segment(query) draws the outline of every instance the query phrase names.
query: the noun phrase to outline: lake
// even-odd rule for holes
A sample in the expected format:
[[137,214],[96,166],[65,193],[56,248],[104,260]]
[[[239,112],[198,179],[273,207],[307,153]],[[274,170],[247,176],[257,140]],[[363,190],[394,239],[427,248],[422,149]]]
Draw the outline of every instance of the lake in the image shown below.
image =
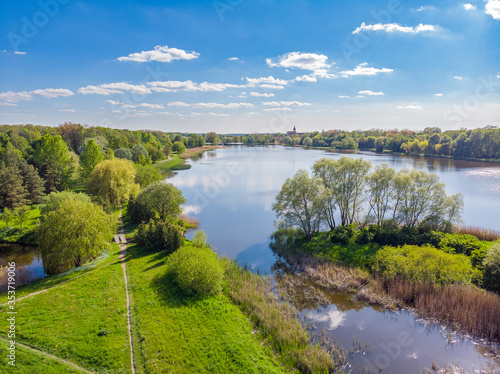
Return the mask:
[[[212,246],[221,254],[262,273],[268,273],[276,260],[269,246],[269,236],[274,230],[275,213],[270,208],[284,181],[300,169],[310,170],[314,162],[324,157],[336,159],[345,156],[371,161],[374,166],[387,163],[395,169],[412,168],[435,172],[446,185],[448,195],[460,192],[464,195],[465,205],[463,216],[464,224],[499,229],[500,221],[496,212],[500,211],[500,166],[494,164],[436,158],[413,157],[367,152],[339,153],[278,146],[256,147],[241,147],[237,146],[205,153],[200,159],[190,162],[193,168],[178,173],[168,180],[181,190],[188,201],[184,212],[200,220],[200,228],[205,231]],[[354,339],[362,344],[369,344],[371,351],[354,353],[348,359],[352,372],[363,372],[364,367],[375,372],[381,367],[384,372],[404,373],[419,373],[424,368],[430,368],[433,359],[441,369],[446,364],[457,363],[467,372],[494,367],[496,372],[500,372],[500,364],[493,359],[489,348],[470,339],[464,338],[440,325],[417,319],[406,310],[395,313],[361,302],[353,302],[347,295],[337,294],[328,306],[311,306],[300,311],[305,323],[314,323],[316,332],[325,330],[332,341],[337,341],[349,351]]]

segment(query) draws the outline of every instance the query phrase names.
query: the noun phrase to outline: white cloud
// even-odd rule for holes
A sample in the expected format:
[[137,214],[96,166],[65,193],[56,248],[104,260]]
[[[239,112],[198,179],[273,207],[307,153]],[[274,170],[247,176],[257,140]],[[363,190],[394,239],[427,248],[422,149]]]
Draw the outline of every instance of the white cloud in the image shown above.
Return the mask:
[[304,76],[299,76],[295,78],[295,81],[310,82],[317,82],[317,80],[316,76],[312,75],[302,75]]
[[320,323],[324,323],[327,330],[334,330],[343,325],[345,321],[346,317],[346,313],[338,310],[335,305],[331,305],[323,310],[316,310],[308,311],[307,317],[315,321]]
[[17,104],[10,102],[0,102],[0,106],[17,106]]
[[437,9],[436,7],[432,6],[421,6],[420,8],[416,9],[417,12],[428,11],[436,11]]
[[463,4],[464,9],[467,10],[475,10],[477,9],[476,5],[471,4],[469,3],[465,3],[467,4]]
[[22,51],[14,51],[14,54],[19,55],[26,55],[26,52]]
[[278,102],[276,101],[272,101],[270,102],[262,102],[262,105],[269,106],[276,106],[274,107],[281,106],[308,106],[312,105],[310,103],[306,103],[295,101],[282,101]]
[[280,78],[275,78],[271,76],[268,77],[252,78],[245,77],[248,83],[248,86],[263,84],[281,85],[280,86],[286,85],[290,82],[288,80],[278,79]]
[[254,105],[250,103],[230,103],[226,104],[218,103],[202,103],[204,102],[190,104],[182,102],[171,102],[166,105],[172,107],[182,107],[205,108],[231,108],[229,109],[236,108],[245,107],[249,108],[254,107]]
[[487,0],[487,3],[485,7],[485,13],[491,15],[494,19],[499,20],[500,20],[500,0]]
[[345,98],[350,98],[350,96],[342,95],[340,96],[337,97],[344,99]]
[[171,102],[167,104],[167,106],[180,107],[189,107],[191,104],[186,103],[182,102]]
[[385,94],[382,92],[375,92],[368,90],[364,90],[366,91],[359,91],[358,93],[359,95],[376,96],[381,96]]
[[227,59],[230,61],[237,61],[241,60],[237,57],[231,57]]
[[137,85],[131,84],[124,82],[116,82],[118,83],[102,84],[97,86],[91,85],[84,87],[79,88],[78,92],[85,95],[88,94],[95,94],[104,95],[117,94],[121,94],[127,91],[136,94],[144,95],[145,94],[150,94],[151,90],[142,84]]
[[[14,92],[10,91],[2,93],[0,93],[0,99],[10,103],[14,103],[20,101],[29,101],[34,99],[34,97],[39,96],[46,98],[65,97],[72,96],[75,94],[70,90],[61,88],[57,89],[47,88],[49,89],[39,89],[31,91]],[[14,106],[12,105],[3,103],[4,105]]]
[[273,93],[264,93],[252,92],[251,91],[250,96],[255,97],[264,97],[268,98],[273,97],[276,95]]
[[195,103],[197,104],[192,104],[193,107],[198,108],[230,108],[249,107],[253,107],[254,105],[250,103],[230,103],[226,104],[216,103]]
[[497,78],[500,79],[500,73],[497,73]]
[[328,59],[327,55],[323,55],[312,53],[292,52],[279,57],[279,61],[275,63],[270,58],[266,59],[266,63],[271,67],[298,68],[306,70],[317,71],[315,70],[328,68],[332,65],[325,63]]
[[388,24],[382,24],[380,23],[372,25],[367,25],[363,22],[360,27],[359,27],[352,32],[352,34],[357,34],[364,31],[384,31],[389,33],[393,32],[410,33],[416,33],[433,31],[437,31],[437,26],[420,24],[416,27],[402,26],[398,24],[394,23]]
[[227,114],[217,114],[212,112],[204,113],[196,112],[192,112],[188,115],[195,117],[196,116],[205,116],[203,115],[212,116],[218,116],[226,117],[230,116]]
[[270,108],[264,109],[262,110],[268,112],[275,111],[291,111],[293,110],[287,107],[274,107],[276,108]]
[[443,94],[441,93],[435,93],[434,96],[437,97],[443,97]]
[[453,78],[457,80],[463,80],[463,77],[461,76],[454,76]]
[[405,106],[398,106],[397,109],[401,109],[418,110],[422,110],[423,108],[422,106],[418,105],[407,105]]
[[376,75],[379,73],[388,73],[393,72],[393,69],[384,68],[380,69],[375,68],[371,67],[368,67],[368,63],[365,62],[360,64],[353,70],[342,71],[341,73],[344,77],[351,76],[355,76],[362,75],[371,76]]
[[198,83],[189,80],[185,81],[159,81],[147,82],[153,91],[158,92],[167,92],[190,91],[204,91],[202,92],[215,91],[220,92],[225,90],[228,88],[239,88],[243,86],[239,85],[220,83],[210,83],[206,82]]
[[58,111],[63,112],[77,112],[73,109],[61,109]]
[[164,106],[159,104],[152,104],[146,103],[142,103],[137,106],[139,107],[154,109],[164,109]]
[[146,62],[151,61],[166,62],[170,62],[174,60],[189,60],[198,58],[200,54],[194,51],[188,52],[181,49],[173,48],[168,48],[168,46],[156,46],[153,50],[136,53],[129,54],[128,56],[118,58],[118,61],[123,61]]
[[284,86],[275,85],[271,84],[263,84],[259,85],[259,87],[269,89],[276,89],[280,90],[284,89]]

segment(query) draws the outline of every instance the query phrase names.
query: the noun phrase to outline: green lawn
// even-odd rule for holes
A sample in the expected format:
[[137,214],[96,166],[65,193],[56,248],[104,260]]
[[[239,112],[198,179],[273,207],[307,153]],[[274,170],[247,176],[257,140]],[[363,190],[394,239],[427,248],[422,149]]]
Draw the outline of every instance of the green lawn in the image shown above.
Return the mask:
[[[17,346],[16,351],[16,356],[15,369],[13,366],[9,372],[23,374],[59,374],[63,373],[68,374],[79,374],[83,372],[63,363],[60,362],[52,358],[41,355],[21,346]],[[1,340],[0,354],[2,358],[2,362],[0,368],[0,370],[7,367],[4,361],[4,358],[7,354],[7,349],[3,346],[7,345]],[[0,371],[3,373],[8,371]]]
[[185,160],[181,158],[178,154],[171,154],[170,156],[170,160],[163,162],[155,164],[154,166],[163,173],[166,173],[172,170],[183,170],[188,169],[192,166],[186,164]]
[[0,242],[16,242],[24,244],[36,244],[35,240],[34,229],[35,229],[37,220],[40,218],[40,214],[39,205],[34,205],[31,210],[28,220],[23,223],[23,228],[13,222],[9,222],[9,228],[6,227],[6,222],[0,219]]
[[280,373],[284,372],[270,350],[261,344],[252,332],[252,325],[235,305],[224,295],[199,299],[185,296],[165,273],[165,257],[162,253],[151,254],[134,245],[128,248],[128,260],[127,265],[132,307],[132,328],[134,332],[134,354],[138,373]]
[[[16,325],[18,341],[72,362],[84,368],[102,373],[130,373],[130,350],[128,341],[126,299],[122,268],[118,260],[118,251],[110,255],[111,263],[72,281],[42,293],[20,300],[16,304]],[[0,332],[7,331],[7,318],[0,318]],[[7,306],[1,306],[1,310],[4,317]],[[2,365],[6,365],[5,357],[2,357]],[[50,280],[51,276],[40,282]],[[16,296],[21,296],[23,291]]]

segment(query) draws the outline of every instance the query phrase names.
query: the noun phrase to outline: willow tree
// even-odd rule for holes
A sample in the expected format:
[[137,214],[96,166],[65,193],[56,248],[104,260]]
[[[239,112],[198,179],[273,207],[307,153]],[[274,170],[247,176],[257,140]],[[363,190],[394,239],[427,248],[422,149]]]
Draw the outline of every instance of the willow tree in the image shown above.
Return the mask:
[[88,189],[91,194],[98,197],[103,205],[110,207],[129,200],[129,198],[134,196],[140,191],[140,186],[135,181],[136,171],[133,163],[127,160],[117,158],[112,160],[106,160],[98,164],[93,171],[88,182]]
[[103,208],[90,202],[68,199],[60,205],[57,209],[46,214],[36,229],[36,236],[42,256],[45,271],[49,274],[58,274],[74,267],[80,266],[90,259],[94,258],[104,251],[110,248],[111,241],[118,227],[117,218],[106,213]]
[[324,188],[321,179],[316,177],[310,177],[307,171],[303,170],[299,170],[293,178],[288,178],[282,187],[273,205],[273,209],[276,213],[279,220],[277,227],[290,227],[299,226],[309,238],[319,230],[323,214],[322,208],[325,202]]

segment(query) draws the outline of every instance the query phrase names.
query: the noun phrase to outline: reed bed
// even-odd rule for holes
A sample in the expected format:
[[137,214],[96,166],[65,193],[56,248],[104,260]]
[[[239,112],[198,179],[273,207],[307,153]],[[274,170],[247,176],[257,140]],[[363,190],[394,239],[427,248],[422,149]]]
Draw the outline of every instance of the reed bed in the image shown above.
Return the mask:
[[431,283],[413,283],[400,279],[377,278],[376,282],[379,286],[379,290],[395,297],[425,316],[437,319],[441,322],[447,323],[464,332],[495,342],[500,343],[500,296],[494,293],[482,290],[472,286],[456,285],[438,286]]
[[469,234],[475,236],[480,240],[490,241],[494,241],[500,238],[500,231],[483,228],[476,226],[457,226],[454,230],[455,232],[465,234]]
[[272,278],[255,275],[232,263],[227,266],[228,291],[230,296],[249,317],[254,324],[257,331],[262,332],[274,351],[282,357],[283,361],[304,373],[333,373],[335,369],[335,363],[330,352],[325,348],[311,343],[310,336],[300,323],[297,310],[289,304],[280,301],[273,291],[273,283]]

